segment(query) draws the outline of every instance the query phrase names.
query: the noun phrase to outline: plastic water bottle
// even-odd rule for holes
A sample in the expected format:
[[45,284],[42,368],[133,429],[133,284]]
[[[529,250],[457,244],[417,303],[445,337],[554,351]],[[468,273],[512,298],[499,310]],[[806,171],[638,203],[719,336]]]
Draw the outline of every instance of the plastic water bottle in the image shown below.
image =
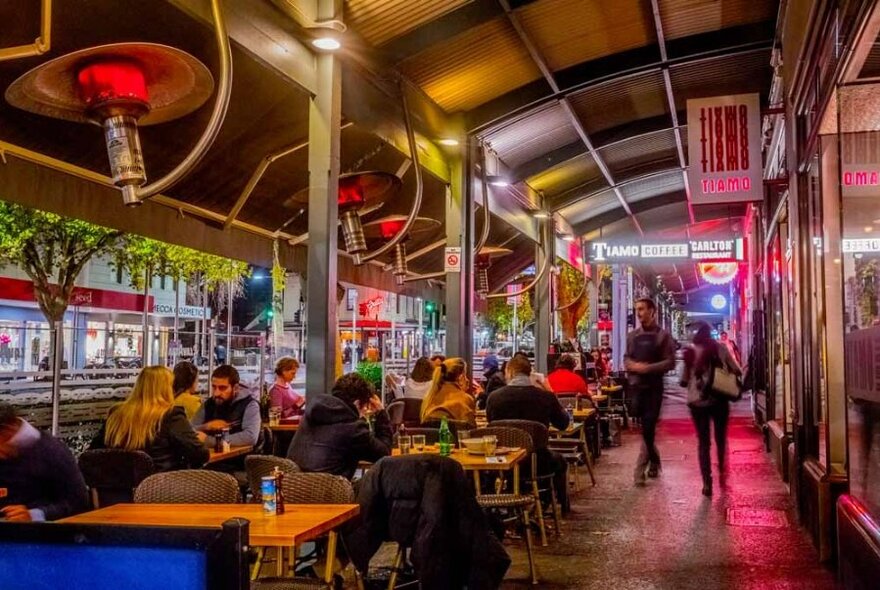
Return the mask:
[[283,491],[283,480],[284,474],[279,467],[276,466],[273,471],[273,476],[275,479],[275,515],[281,515],[285,513],[285,501]]
[[276,515],[276,499],[277,481],[275,475],[269,475],[261,478],[261,492],[263,508],[263,513],[266,515]]
[[446,417],[442,417],[439,432],[439,454],[442,456],[449,456],[451,453],[453,445],[453,437],[448,425]]

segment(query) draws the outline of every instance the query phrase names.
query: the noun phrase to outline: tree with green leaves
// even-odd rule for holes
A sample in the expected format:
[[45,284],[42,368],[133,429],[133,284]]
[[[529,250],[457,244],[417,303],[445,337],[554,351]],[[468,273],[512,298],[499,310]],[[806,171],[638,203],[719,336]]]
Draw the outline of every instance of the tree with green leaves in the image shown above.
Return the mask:
[[11,264],[20,267],[33,282],[38,305],[50,324],[63,319],[78,276],[90,259],[94,256],[111,252],[120,242],[122,236],[121,232],[74,219],[65,218],[55,214],[27,208],[16,204],[0,201],[0,266]]
[[582,318],[589,314],[589,303],[588,292],[584,285],[586,279],[582,273],[566,262],[560,259],[561,271],[559,275],[557,294],[557,307],[568,306],[560,310],[560,316],[563,339],[577,338],[578,325]]

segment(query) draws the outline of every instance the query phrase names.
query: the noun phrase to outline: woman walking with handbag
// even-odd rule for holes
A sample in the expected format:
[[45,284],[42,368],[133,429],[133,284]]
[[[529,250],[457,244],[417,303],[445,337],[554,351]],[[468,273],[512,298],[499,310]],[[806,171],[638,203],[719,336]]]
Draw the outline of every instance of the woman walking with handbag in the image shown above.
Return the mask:
[[703,481],[702,494],[708,497],[712,495],[712,480],[710,450],[711,445],[710,434],[711,424],[714,423],[718,462],[718,470],[722,483],[726,473],[726,456],[727,428],[729,416],[729,401],[737,398],[739,391],[735,378],[742,374],[741,368],[725,346],[719,344],[712,338],[710,325],[704,322],[697,322],[694,326],[696,330],[691,346],[685,352],[684,359],[685,363],[680,385],[687,388],[687,400],[698,436],[699,462]]

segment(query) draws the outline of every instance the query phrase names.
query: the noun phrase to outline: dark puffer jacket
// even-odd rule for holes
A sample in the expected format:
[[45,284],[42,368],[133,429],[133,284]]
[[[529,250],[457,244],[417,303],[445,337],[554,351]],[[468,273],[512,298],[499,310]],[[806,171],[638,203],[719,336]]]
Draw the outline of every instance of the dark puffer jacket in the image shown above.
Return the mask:
[[384,541],[394,541],[412,549],[411,556],[423,590],[486,590],[498,588],[510,564],[510,559],[500,542],[490,531],[486,517],[478,505],[462,468],[455,460],[435,455],[420,454],[382,459],[368,471],[361,484],[358,499],[361,508],[359,526],[345,536],[346,546],[355,566],[361,571],[366,571],[371,557]]
[[392,432],[388,414],[383,410],[374,415],[373,433],[366,421],[360,417],[356,408],[339,398],[329,395],[319,395],[307,401],[305,414],[288,450],[287,456],[304,471],[329,473],[349,478],[353,476],[359,461],[373,462],[390,454],[392,445]]

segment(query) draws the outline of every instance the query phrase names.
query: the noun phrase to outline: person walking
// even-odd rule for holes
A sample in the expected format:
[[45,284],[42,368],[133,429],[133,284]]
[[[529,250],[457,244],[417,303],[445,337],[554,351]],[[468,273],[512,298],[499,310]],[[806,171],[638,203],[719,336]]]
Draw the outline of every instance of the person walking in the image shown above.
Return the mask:
[[703,484],[702,495],[709,497],[713,494],[713,488],[710,454],[711,441],[710,436],[711,423],[714,423],[718,470],[722,485],[726,476],[726,463],[727,429],[729,417],[729,401],[706,391],[706,384],[711,376],[714,367],[724,367],[738,376],[742,375],[742,370],[727,346],[714,340],[711,335],[711,327],[706,322],[697,322],[694,326],[696,332],[692,340],[692,345],[685,350],[684,357],[685,362],[680,384],[687,389],[688,404],[698,437],[698,455]]
[[642,429],[643,443],[634,474],[634,484],[644,486],[647,476],[653,478],[657,477],[661,468],[661,460],[655,442],[656,427],[660,414],[663,396],[663,375],[675,367],[675,345],[670,334],[658,326],[656,319],[656,306],[653,300],[646,298],[636,300],[635,310],[640,326],[627,335],[627,346],[624,358],[624,363],[628,378],[630,391],[635,395],[636,415],[642,419]]

